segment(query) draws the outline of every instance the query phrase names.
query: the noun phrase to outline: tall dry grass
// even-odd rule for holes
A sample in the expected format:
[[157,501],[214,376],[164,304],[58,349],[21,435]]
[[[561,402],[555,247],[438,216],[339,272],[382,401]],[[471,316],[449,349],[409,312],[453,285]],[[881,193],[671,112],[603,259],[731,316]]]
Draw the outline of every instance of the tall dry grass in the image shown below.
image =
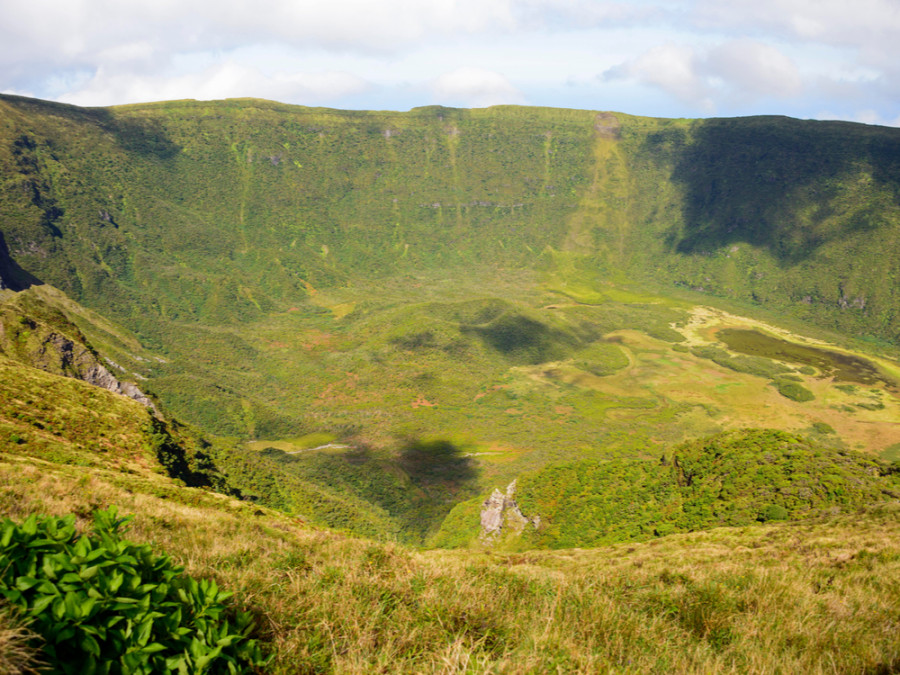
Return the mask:
[[40,641],[27,627],[23,621],[8,607],[0,603],[0,675],[26,675],[39,672],[41,662],[39,650]]
[[896,672],[900,664],[900,508],[896,504],[811,522],[719,530],[669,537],[645,543],[594,549],[499,555],[484,551],[416,551],[307,528],[299,520],[204,491],[170,487],[156,475],[86,472],[83,468],[19,461],[0,461],[0,512],[18,519],[33,511],[62,514],[73,511],[86,520],[92,508],[114,504],[137,515],[130,536],[169,552],[194,575],[212,578],[235,594],[235,602],[256,615],[259,634],[272,646],[272,673],[547,673],[774,673]]

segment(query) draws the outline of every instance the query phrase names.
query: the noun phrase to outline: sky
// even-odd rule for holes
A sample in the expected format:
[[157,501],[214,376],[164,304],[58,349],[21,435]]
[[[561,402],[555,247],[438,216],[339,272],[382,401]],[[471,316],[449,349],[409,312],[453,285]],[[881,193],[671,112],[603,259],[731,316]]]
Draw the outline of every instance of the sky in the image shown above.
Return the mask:
[[399,110],[434,104],[463,107],[515,104],[616,111],[658,117],[697,117],[781,114],[802,118],[837,119],[900,126],[900,0],[351,0],[0,0],[0,92],[93,106],[179,99],[265,98],[288,103],[350,109]]

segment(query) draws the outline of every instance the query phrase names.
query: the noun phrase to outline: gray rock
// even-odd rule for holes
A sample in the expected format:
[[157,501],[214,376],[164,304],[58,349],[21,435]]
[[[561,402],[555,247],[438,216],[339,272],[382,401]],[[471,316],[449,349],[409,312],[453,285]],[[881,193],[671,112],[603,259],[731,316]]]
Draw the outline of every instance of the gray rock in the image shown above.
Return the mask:
[[492,493],[483,503],[480,516],[481,526],[480,539],[486,543],[494,543],[501,535],[508,534],[516,536],[520,535],[528,525],[536,529],[540,526],[540,517],[536,515],[529,518],[523,514],[515,499],[516,482],[515,480],[508,486],[505,494],[496,489]]

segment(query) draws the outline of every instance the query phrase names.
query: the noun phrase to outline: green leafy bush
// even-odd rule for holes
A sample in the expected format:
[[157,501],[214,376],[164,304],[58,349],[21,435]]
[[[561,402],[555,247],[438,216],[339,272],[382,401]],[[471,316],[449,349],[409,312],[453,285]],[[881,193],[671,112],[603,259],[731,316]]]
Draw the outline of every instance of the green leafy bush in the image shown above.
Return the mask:
[[789,519],[790,515],[789,511],[781,505],[773,504],[767,504],[762,510],[758,518],[759,522],[764,522],[778,520],[785,520]]
[[20,525],[6,519],[0,524],[0,597],[20,608],[32,631],[43,637],[45,654],[54,672],[79,674],[212,673],[240,673],[265,663],[258,641],[246,637],[253,626],[248,615],[231,612],[224,603],[230,594],[219,591],[214,581],[198,581],[186,575],[167,556],[154,554],[150,547],[121,540],[120,529],[131,518],[118,518],[115,507],[96,513],[92,533],[80,536],[74,527],[74,516],[37,518],[33,514]]

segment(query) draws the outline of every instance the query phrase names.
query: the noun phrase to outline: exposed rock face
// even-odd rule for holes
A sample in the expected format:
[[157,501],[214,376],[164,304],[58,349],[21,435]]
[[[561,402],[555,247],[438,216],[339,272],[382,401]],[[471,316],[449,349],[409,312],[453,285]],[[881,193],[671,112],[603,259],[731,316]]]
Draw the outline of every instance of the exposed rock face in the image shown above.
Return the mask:
[[5,306],[0,311],[0,352],[17,361],[45,371],[82,380],[88,383],[128,397],[157,412],[153,402],[132,383],[119,381],[107,368],[100,363],[98,355],[91,349],[75,326],[67,325],[75,337],[71,337],[60,332],[41,320],[10,306]]
[[540,524],[540,516],[525,517],[515,499],[516,482],[515,480],[508,486],[505,494],[496,489],[482,504],[481,515],[481,530],[480,539],[487,543],[492,543],[504,534],[520,535],[528,524],[537,529]]
[[50,334],[44,339],[40,354],[46,358],[36,360],[35,366],[52,372],[58,369],[45,367],[52,361],[58,361],[60,373],[81,380],[98,387],[132,398],[147,407],[157,411],[152,401],[132,383],[119,381],[97,358],[86,346],[78,343],[56,332]]
[[119,381],[110,371],[100,364],[96,362],[83,372],[81,379],[91,384],[129,397],[135,400],[143,405],[156,411],[156,409],[152,401],[132,383]]

